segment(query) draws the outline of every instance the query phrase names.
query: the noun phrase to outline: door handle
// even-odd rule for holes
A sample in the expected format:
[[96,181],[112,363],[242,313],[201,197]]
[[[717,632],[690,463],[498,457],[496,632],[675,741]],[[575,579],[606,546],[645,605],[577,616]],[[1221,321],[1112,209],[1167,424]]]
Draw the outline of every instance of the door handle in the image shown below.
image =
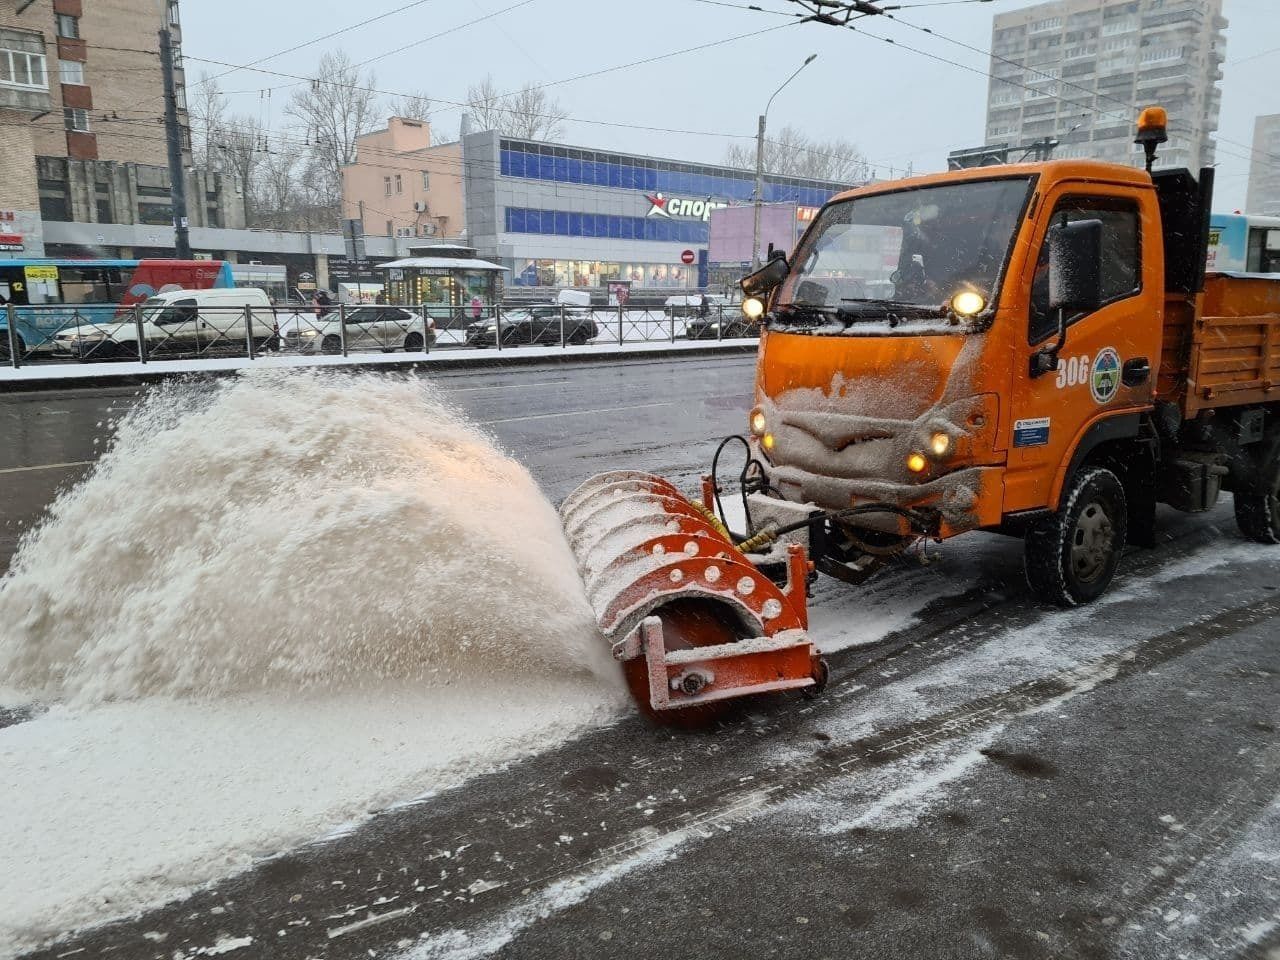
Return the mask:
[[1124,363],[1122,371],[1122,383],[1128,387],[1137,387],[1147,382],[1151,373],[1151,366],[1149,360],[1144,357],[1138,357]]

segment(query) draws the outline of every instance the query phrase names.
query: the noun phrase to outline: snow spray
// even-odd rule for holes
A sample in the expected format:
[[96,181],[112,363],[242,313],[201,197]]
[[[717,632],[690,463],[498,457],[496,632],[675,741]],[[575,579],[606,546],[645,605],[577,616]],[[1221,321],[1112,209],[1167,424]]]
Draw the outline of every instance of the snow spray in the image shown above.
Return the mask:
[[26,536],[0,589],[0,682],[32,698],[88,703],[151,696],[209,696],[268,688],[348,688],[404,680],[435,684],[496,678],[534,683],[538,677],[616,676],[585,598],[555,512],[527,472],[421,379],[313,371],[256,370],[223,380],[171,382],[154,389],[120,423],[112,446],[85,480],[56,499],[43,522]]

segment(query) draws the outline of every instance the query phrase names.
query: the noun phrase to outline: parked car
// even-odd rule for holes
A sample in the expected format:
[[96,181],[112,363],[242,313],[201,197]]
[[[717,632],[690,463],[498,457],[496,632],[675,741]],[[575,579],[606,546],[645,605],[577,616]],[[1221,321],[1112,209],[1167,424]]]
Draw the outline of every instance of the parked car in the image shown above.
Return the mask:
[[[561,319],[563,315],[563,342],[581,346],[599,335],[599,329],[588,310],[548,304],[501,312],[502,345],[540,344],[557,345],[562,342]],[[494,317],[477,321],[467,327],[466,340],[467,346],[484,347],[497,345],[499,319]]]
[[168,291],[147,299],[141,306],[141,324],[131,312],[123,312],[111,321],[79,324],[59,331],[53,338],[53,354],[58,357],[85,360],[137,359],[139,332],[145,340],[148,357],[186,357],[245,352],[251,336],[257,351],[275,348],[279,341],[276,315],[265,291],[257,288],[214,288],[210,289]]
[[714,310],[709,316],[692,318],[686,323],[685,336],[689,340],[716,339],[758,338],[760,334],[760,324],[748,320],[735,309]]
[[720,308],[730,306],[729,298],[719,294],[691,294],[667,297],[663,311],[666,317],[695,317],[701,314],[704,296],[707,302],[706,306],[710,314],[714,315]]
[[[420,352],[436,343],[437,333],[435,320],[401,307],[378,305],[356,307],[345,312],[345,336],[348,351],[392,351]],[[336,354],[341,352],[343,340],[343,318],[337,308],[332,308],[323,318],[317,318],[314,313],[299,312],[281,322],[281,333],[286,350],[308,354],[320,353]]]

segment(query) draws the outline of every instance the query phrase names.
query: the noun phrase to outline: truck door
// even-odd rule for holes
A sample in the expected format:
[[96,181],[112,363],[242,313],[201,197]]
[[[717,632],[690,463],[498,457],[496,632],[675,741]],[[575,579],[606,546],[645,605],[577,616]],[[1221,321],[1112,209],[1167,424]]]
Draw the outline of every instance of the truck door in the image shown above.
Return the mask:
[[[1150,408],[1160,354],[1163,316],[1162,244],[1153,192],[1144,196],[1132,187],[1066,183],[1053,190],[1043,203],[1034,234],[1036,255],[1029,257],[1023,280],[1029,304],[1025,335],[1015,335],[1012,424],[1005,496],[1005,512],[1057,506],[1055,485],[1080,440],[1096,424],[1117,415]],[[1103,224],[1102,303],[1097,310],[1070,317],[1057,371],[1031,377],[1031,356],[1056,341],[1057,317],[1048,309],[1048,230],[1053,223],[1097,219]]]

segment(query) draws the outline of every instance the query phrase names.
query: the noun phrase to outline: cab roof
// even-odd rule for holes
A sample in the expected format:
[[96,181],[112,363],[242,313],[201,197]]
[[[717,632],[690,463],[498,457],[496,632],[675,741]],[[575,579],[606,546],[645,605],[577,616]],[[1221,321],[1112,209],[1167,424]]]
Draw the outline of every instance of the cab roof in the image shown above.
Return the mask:
[[1153,184],[1150,174],[1139,168],[1096,160],[1070,159],[1030,163],[1006,164],[940,172],[903,179],[877,182],[837,194],[828,203],[857,197],[961,182],[1033,176],[1037,175],[1044,181],[1088,180],[1151,188]]

